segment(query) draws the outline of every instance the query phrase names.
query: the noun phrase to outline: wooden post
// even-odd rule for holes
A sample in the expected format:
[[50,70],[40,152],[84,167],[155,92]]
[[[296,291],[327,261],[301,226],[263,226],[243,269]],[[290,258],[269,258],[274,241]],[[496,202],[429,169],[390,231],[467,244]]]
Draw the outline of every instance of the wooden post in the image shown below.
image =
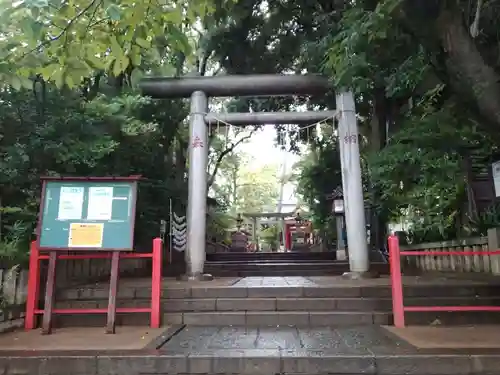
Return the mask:
[[48,270],[47,277],[46,287],[44,305],[44,309],[42,327],[42,334],[50,334],[52,327],[52,321],[54,298],[56,273],[57,253],[56,251],[50,251],[49,254]]
[[120,251],[113,251],[111,261],[110,284],[109,291],[108,306],[106,332],[108,334],[115,334],[116,318],[116,303],[118,291],[119,269]]

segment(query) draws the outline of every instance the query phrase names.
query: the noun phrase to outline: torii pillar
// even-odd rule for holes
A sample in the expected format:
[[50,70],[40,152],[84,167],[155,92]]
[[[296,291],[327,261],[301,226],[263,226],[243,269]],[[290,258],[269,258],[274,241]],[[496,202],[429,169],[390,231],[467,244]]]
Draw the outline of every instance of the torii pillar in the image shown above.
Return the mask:
[[338,120],[339,124],[338,129],[338,133],[341,164],[341,170],[344,200],[344,205],[350,272],[344,274],[344,277],[354,279],[371,276],[368,273],[370,264],[367,244],[366,229],[366,221],[365,214],[359,146],[359,137],[355,107],[354,97],[352,92],[341,92],[336,96],[337,107],[339,114]]
[[207,199],[207,180],[208,146],[207,127],[205,123],[205,116],[208,110],[208,99],[205,93],[201,91],[194,91],[191,96],[190,116],[189,127],[189,155],[188,188],[187,231],[186,261],[187,275],[188,279],[200,279],[204,277],[203,269],[206,258],[206,229]]

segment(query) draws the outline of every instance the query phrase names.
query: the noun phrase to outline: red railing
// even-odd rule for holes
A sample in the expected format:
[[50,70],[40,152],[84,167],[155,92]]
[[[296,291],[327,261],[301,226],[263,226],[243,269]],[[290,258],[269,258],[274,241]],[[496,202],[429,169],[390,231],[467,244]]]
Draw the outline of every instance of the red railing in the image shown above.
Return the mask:
[[395,328],[401,328],[405,327],[405,312],[464,312],[477,311],[500,312],[500,306],[404,306],[403,285],[401,267],[401,256],[465,256],[488,255],[500,255],[500,250],[490,251],[401,251],[399,245],[399,240],[397,236],[391,235],[388,240],[390,267],[392,290],[393,314]]
[[[40,260],[49,260],[50,255],[41,253],[38,248],[35,240],[31,244],[30,251],[28,284],[25,323],[25,329],[30,330],[36,328],[36,315],[41,315],[48,319],[49,324],[48,326],[50,334],[50,323],[52,314],[108,314],[108,321],[111,319],[110,333],[114,333],[114,315],[117,313],[150,313],[150,326],[153,328],[160,328],[161,309],[162,251],[162,240],[156,237],[153,241],[152,253],[119,252],[119,259],[127,259],[152,258],[151,301],[150,307],[128,307],[116,308],[116,300],[118,276],[118,262],[116,262],[116,272],[115,280],[113,280],[113,269],[112,271],[110,287],[110,296],[107,308],[74,309],[70,308],[62,309],[52,309],[52,300],[47,307],[47,297],[46,295],[44,309],[38,309],[40,289]],[[66,260],[70,259],[74,260],[95,259],[113,259],[113,254],[110,252],[94,252],[96,253],[64,254],[56,254],[56,260]],[[55,285],[52,279],[50,289]]]

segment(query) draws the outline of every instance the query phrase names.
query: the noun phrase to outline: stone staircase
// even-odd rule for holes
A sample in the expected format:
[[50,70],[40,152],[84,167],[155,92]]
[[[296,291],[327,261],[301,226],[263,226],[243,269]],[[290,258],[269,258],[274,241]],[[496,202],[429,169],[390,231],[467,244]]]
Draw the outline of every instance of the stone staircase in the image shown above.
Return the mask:
[[173,295],[168,296],[164,304],[165,318],[167,322],[195,325],[275,326],[280,325],[307,326],[352,325],[371,324],[388,324],[391,316],[388,312],[358,303],[361,299],[350,297],[339,298],[345,291],[337,291],[327,288],[276,287],[252,288],[240,288],[236,287],[229,289],[193,290],[189,298],[177,298]]
[[[336,260],[336,252],[331,251],[327,252],[315,252],[257,253],[239,253],[223,252],[207,253],[204,271],[216,277],[261,277],[314,276],[341,275],[349,270],[349,264],[345,261]],[[171,261],[164,265],[163,276],[174,277],[184,274],[185,270],[184,253],[173,252]],[[372,271],[384,275],[389,274],[389,265],[382,260],[377,251],[370,254],[372,260],[371,267]]]
[[[204,271],[217,277],[244,277],[267,276],[271,277],[304,276],[341,275],[349,270],[349,262],[336,260],[336,253],[332,251],[327,252],[296,252],[274,253],[221,253],[207,254]],[[388,274],[389,269],[387,264],[382,262],[372,262],[372,270],[382,274]]]
[[[164,324],[184,324],[192,326],[293,326],[301,327],[385,325],[392,323],[392,304],[390,288],[386,285],[357,286],[337,285],[330,286],[318,285],[308,279],[299,277],[271,278],[288,280],[289,286],[275,285],[253,285],[247,281],[259,278],[246,278],[239,281],[233,280],[234,285],[220,285],[218,280],[187,286],[174,281],[165,281],[165,287],[162,294],[163,320]],[[410,306],[429,305],[500,305],[500,290],[497,286],[480,284],[474,285],[454,283],[446,285],[414,285],[405,287],[405,303]],[[500,322],[500,314],[471,312],[467,313],[407,313],[407,324],[488,324]],[[108,298],[106,286],[94,285],[83,288],[63,290],[59,293],[56,304],[58,308],[81,307],[106,307]],[[129,282],[119,287],[118,306],[136,306],[143,307],[149,304],[150,289],[147,284]],[[89,316],[57,316],[56,325],[78,325],[103,326],[106,318],[100,315]],[[147,324],[149,319],[148,314],[118,314],[117,324],[130,325]]]
[[[249,277],[245,278],[220,278],[209,282],[185,283],[171,279],[164,279],[162,298],[164,331],[140,349],[115,349],[54,352],[48,343],[45,351],[0,352],[0,370],[7,375],[24,374],[66,375],[70,374],[179,375],[348,375],[496,375],[500,366],[500,349],[475,347],[473,338],[469,342],[466,334],[457,339],[462,346],[422,347],[407,340],[381,325],[391,323],[391,293],[387,279],[348,281],[338,277]],[[441,278],[430,280],[405,277],[406,305],[500,305],[500,284]],[[58,291],[56,307],[105,307],[108,296],[107,285],[93,284],[81,288]],[[498,322],[499,313],[459,313],[407,314],[407,324],[461,324]],[[118,306],[149,306],[150,279],[121,280],[118,298]],[[105,315],[80,315],[76,316],[57,316],[55,326],[94,326],[105,327]],[[118,314],[117,325],[146,325],[150,322],[147,314]],[[424,327],[430,334],[429,341],[439,328]],[[119,327],[122,332],[129,327]]]

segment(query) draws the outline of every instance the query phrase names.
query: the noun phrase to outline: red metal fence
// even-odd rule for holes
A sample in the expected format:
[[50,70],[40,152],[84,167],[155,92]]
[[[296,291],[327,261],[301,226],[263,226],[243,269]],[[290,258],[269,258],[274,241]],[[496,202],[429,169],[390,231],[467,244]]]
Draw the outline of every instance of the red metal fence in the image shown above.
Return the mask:
[[494,255],[500,255],[500,250],[490,251],[401,251],[399,245],[399,240],[397,236],[391,235],[388,239],[392,292],[393,312],[394,324],[397,328],[401,328],[405,327],[405,312],[462,312],[479,311],[500,312],[500,306],[404,306],[403,285],[401,267],[401,256],[471,256]]
[[[114,319],[116,313],[150,313],[150,326],[153,328],[159,328],[161,323],[161,285],[162,273],[161,269],[162,263],[162,240],[158,238],[154,239],[151,253],[125,252],[115,252],[118,256],[116,259],[116,270],[111,272],[110,295],[107,308],[73,309],[52,309],[53,296],[47,304],[47,291],[43,310],[38,308],[40,289],[40,261],[49,259],[49,255],[41,253],[37,247],[36,241],[32,241],[30,251],[28,285],[25,321],[25,329],[30,330],[36,328],[36,315],[41,315],[48,320],[48,331],[45,333],[50,333],[50,325],[52,314],[107,314],[109,326],[108,329],[109,333],[114,333]],[[151,305],[148,307],[116,307],[116,302],[118,275],[118,261],[121,259],[136,259],[139,258],[152,258],[151,288],[152,286],[151,299]],[[54,252],[56,259],[62,260],[109,259],[113,259],[113,253],[109,252],[70,254],[63,254],[59,255]],[[54,281],[49,278],[48,283],[52,283],[50,289],[54,288]]]

